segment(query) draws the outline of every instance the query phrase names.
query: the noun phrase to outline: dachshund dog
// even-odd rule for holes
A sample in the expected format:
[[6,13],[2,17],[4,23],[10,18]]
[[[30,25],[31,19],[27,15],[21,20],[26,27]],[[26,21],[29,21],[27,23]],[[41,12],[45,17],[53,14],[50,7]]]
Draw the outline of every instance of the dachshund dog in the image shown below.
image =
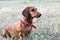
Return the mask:
[[38,9],[32,6],[28,6],[30,7],[26,7],[22,12],[23,18],[24,19],[20,21],[15,24],[9,25],[4,28],[3,28],[2,32],[2,36],[6,38],[7,38],[7,35],[11,38],[12,35],[14,35],[19,39],[21,36],[22,40],[23,40],[23,36],[25,35],[26,36],[31,32],[32,28],[36,28],[32,23],[33,18],[37,18],[41,17],[41,13],[40,13],[36,10]]

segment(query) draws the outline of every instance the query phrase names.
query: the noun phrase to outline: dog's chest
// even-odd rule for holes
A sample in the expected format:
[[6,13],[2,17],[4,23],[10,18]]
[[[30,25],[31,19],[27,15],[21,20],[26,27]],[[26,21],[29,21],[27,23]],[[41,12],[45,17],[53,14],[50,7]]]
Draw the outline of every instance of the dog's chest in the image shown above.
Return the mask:
[[24,27],[24,31],[29,31],[33,28],[29,25],[25,25],[25,23],[23,27]]
[[25,35],[27,35],[31,32],[32,28],[31,26],[23,24],[23,31]]

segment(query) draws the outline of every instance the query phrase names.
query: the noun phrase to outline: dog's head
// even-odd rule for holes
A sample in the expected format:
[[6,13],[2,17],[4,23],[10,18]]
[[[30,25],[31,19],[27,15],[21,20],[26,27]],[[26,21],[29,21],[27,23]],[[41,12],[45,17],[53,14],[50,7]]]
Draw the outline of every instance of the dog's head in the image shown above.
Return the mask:
[[40,14],[37,10],[37,8],[33,7],[27,7],[23,10],[22,14],[24,17],[29,18],[35,18],[33,17],[37,18],[41,17],[41,12]]

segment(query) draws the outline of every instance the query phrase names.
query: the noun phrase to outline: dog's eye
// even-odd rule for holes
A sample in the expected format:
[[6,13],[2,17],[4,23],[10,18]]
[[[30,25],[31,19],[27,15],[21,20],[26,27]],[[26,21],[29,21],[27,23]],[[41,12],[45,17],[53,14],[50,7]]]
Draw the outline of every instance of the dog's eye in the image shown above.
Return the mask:
[[33,8],[31,11],[35,12],[35,10]]

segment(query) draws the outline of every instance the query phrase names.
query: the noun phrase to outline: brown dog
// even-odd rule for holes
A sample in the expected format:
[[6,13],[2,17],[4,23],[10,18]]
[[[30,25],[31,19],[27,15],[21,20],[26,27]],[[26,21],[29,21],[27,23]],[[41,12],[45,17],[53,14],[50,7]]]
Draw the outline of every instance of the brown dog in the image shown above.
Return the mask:
[[14,25],[15,24],[9,25],[2,30],[2,36],[7,38],[7,34],[10,38],[13,34],[14,35],[19,38],[22,37],[22,40],[23,40],[23,36],[25,35],[26,36],[31,32],[32,28],[32,27],[36,28],[33,24],[32,26],[32,22],[33,18],[38,18],[42,15],[37,11],[37,8],[30,6],[31,7],[27,7],[23,10],[22,14],[23,16],[23,20],[20,21]]

